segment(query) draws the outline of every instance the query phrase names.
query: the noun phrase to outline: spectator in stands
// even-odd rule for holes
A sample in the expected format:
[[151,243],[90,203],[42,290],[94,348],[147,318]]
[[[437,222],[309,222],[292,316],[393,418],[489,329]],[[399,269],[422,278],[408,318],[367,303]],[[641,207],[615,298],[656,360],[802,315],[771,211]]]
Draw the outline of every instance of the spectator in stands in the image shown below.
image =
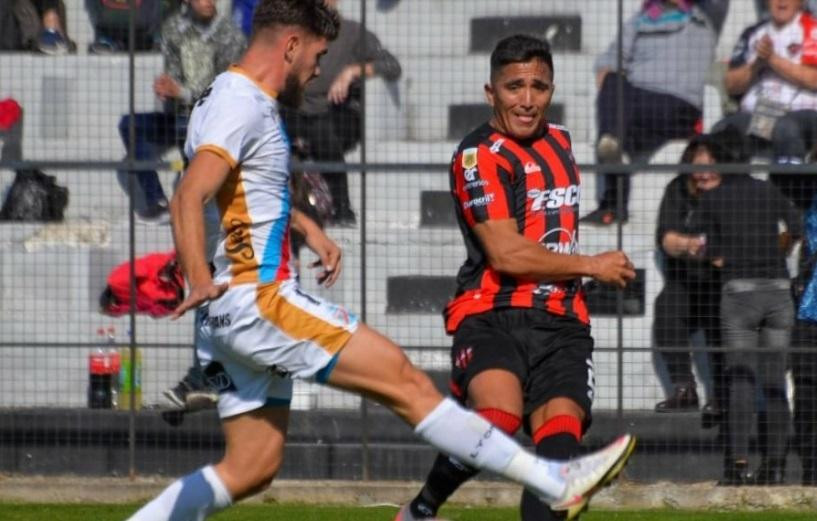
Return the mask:
[[[803,0],[768,0],[769,19],[748,27],[742,34],[734,49],[725,78],[725,88],[730,95],[741,97],[739,111],[726,117],[715,126],[716,130],[732,124],[751,137],[756,149],[771,149],[774,164],[802,164],[817,142],[817,30],[817,19],[803,10]],[[803,211],[807,208],[817,190],[817,177],[810,174],[781,174],[771,173],[770,180]]]
[[[786,442],[790,421],[785,382],[786,356],[794,320],[794,310],[786,261],[791,244],[802,236],[803,222],[798,210],[772,183],[756,179],[746,174],[733,174],[726,177],[719,187],[702,194],[693,221],[707,236],[707,255],[719,269],[723,285],[720,306],[720,320],[725,348],[725,369],[729,384],[727,414],[727,443],[723,478],[720,485],[766,484],[782,484],[784,479]],[[755,473],[748,472],[749,441],[755,404],[755,385],[762,396],[764,413],[758,415],[758,432],[764,434],[763,462]],[[778,227],[781,222],[785,224],[787,232],[783,241]]]
[[[229,19],[218,15],[214,0],[186,0],[182,9],[166,21],[162,29],[162,51],[164,58],[164,72],[154,81],[154,93],[166,104],[163,112],[140,113],[135,115],[135,159],[145,161],[156,160],[171,147],[179,146],[185,141],[188,116],[194,102],[201,95],[216,76],[239,58],[245,47],[245,38]],[[138,176],[139,186],[144,197],[144,206],[137,209],[139,217],[148,222],[164,221],[168,215],[167,199],[156,171],[140,171]],[[124,146],[128,148],[130,116],[125,114],[120,121],[119,130]],[[121,179],[127,172],[120,172]]]
[[[130,23],[129,0],[85,0],[86,7],[93,26],[95,35],[94,40],[89,46],[89,52],[93,54],[105,54],[128,51],[129,45],[129,27]],[[136,10],[134,16],[134,51],[148,51],[159,47],[162,21],[170,17],[186,0],[141,0],[136,3]]]
[[67,54],[76,50],[76,45],[68,38],[65,23],[65,6],[62,0],[9,0],[3,2],[0,8],[0,18],[2,22],[0,29],[0,47],[4,50],[32,50],[53,55]]
[[[354,148],[360,140],[361,111],[360,83],[362,73],[367,77],[379,76],[392,82],[401,76],[401,67],[396,58],[382,46],[379,40],[373,33],[366,31],[365,39],[361,41],[361,30],[358,22],[342,18],[338,39],[330,43],[327,54],[321,59],[319,76],[307,85],[302,105],[296,110],[288,109],[284,110],[284,118],[291,138],[299,138],[305,142],[314,160],[340,163],[344,162],[344,154]],[[325,173],[324,178],[330,190],[334,206],[331,222],[341,225],[355,225],[356,219],[349,199],[347,175],[345,171]],[[325,0],[330,6],[335,7],[338,0]]]
[[815,199],[806,214],[805,239],[801,254],[799,275],[794,282],[794,293],[798,300],[798,313],[793,332],[792,345],[795,349],[791,356],[791,365],[794,383],[794,427],[796,439],[796,447],[800,457],[802,467],[801,484],[805,486],[817,486],[817,348],[817,269],[817,199]]
[[[617,64],[617,39],[613,41],[607,51],[598,57],[594,65],[599,91],[597,103],[598,137],[596,148],[597,162],[609,165],[621,163],[623,152],[628,155],[631,163],[645,162],[670,139],[687,139],[699,131],[705,79],[714,57],[715,46],[728,10],[729,0],[645,0],[639,10],[624,25],[621,69]],[[608,225],[618,221],[627,222],[630,185],[629,175],[613,173],[615,168],[598,177],[600,198],[597,209],[582,218],[583,222],[598,225]],[[616,182],[619,175],[624,175],[623,214],[618,216]],[[623,122],[618,120],[619,111],[617,89],[620,80],[623,88]],[[620,123],[624,136],[617,136]]]
[[[718,318],[719,283],[717,270],[705,261],[706,237],[692,226],[691,217],[702,194],[721,185],[721,174],[710,169],[690,173],[683,173],[674,178],[666,188],[660,206],[655,240],[663,257],[662,267],[664,286],[655,301],[653,335],[656,352],[668,372],[674,393],[654,407],[657,412],[669,412],[698,409],[699,403],[690,352],[676,350],[689,347],[691,338],[698,330],[703,332],[706,348],[720,347],[720,329]],[[723,134],[703,134],[693,138],[682,154],[681,163],[701,165],[733,162],[737,159],[723,143]],[[708,371],[699,371],[701,378],[713,377],[703,385],[707,390],[708,400],[703,411],[710,421],[720,416],[721,400],[723,388],[719,353],[711,353]],[[675,349],[667,352],[661,348]]]

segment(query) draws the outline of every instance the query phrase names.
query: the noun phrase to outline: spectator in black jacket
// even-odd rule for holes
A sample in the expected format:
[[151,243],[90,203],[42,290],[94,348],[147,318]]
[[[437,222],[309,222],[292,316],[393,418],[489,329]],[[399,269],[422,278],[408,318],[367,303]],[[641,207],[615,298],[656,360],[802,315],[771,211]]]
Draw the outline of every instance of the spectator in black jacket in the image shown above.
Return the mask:
[[[703,194],[694,221],[707,236],[707,255],[720,270],[722,289],[720,308],[721,327],[725,349],[725,368],[729,383],[727,415],[728,441],[726,449],[724,473],[720,484],[729,485],[759,484],[783,484],[787,435],[791,421],[785,387],[786,354],[794,321],[794,309],[786,260],[791,243],[803,236],[803,221],[795,206],[772,183],[741,174],[728,176],[719,187]],[[758,432],[763,434],[762,464],[754,474],[748,471],[749,442],[755,405],[756,386],[763,396],[763,413],[758,415]],[[781,221],[786,226],[786,234],[781,235],[779,228]]]
[[[669,183],[661,201],[656,232],[656,242],[662,257],[661,267],[664,278],[664,286],[655,301],[653,336],[658,362],[666,367],[673,390],[668,398],[655,406],[656,412],[671,412],[698,409],[699,401],[689,348],[691,337],[698,331],[703,331],[706,348],[719,347],[720,341],[717,298],[720,292],[717,270],[705,260],[706,238],[693,227],[691,217],[702,194],[719,186],[722,176],[717,172],[705,169],[692,173],[681,173]],[[682,155],[681,163],[702,165],[731,162],[735,159],[732,153],[720,143],[722,138],[719,134],[706,134],[693,138]],[[719,355],[713,352],[710,357],[709,374],[702,374],[709,401],[704,407],[704,415],[719,416],[721,384]]]
[[[344,154],[354,148],[360,140],[360,125],[361,103],[359,86],[362,74],[366,77],[380,76],[386,80],[397,80],[401,74],[401,66],[395,57],[381,45],[379,40],[373,33],[366,31],[365,40],[361,41],[361,30],[358,22],[342,18],[339,35],[329,46],[327,54],[320,61],[320,75],[307,85],[303,103],[297,111],[287,110],[284,115],[288,130],[292,139],[300,138],[305,144],[312,160],[344,163]],[[347,175],[345,171],[326,172],[325,177],[334,202],[333,222],[340,225],[353,225],[356,221],[349,199]],[[335,7],[338,0],[327,0],[327,4]]]

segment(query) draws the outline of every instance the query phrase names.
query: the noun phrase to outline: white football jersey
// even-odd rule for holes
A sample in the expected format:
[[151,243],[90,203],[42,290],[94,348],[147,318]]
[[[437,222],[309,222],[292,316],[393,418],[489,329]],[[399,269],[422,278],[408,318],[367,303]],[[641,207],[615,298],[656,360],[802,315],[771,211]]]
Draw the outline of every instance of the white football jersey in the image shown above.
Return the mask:
[[191,114],[185,146],[185,156],[192,159],[196,153],[206,150],[222,157],[233,169],[205,212],[208,259],[215,265],[214,282],[228,282],[232,285],[247,283],[257,284],[294,278],[289,245],[290,200],[289,179],[290,147],[274,92],[266,91],[235,65],[217,77],[196,103]]

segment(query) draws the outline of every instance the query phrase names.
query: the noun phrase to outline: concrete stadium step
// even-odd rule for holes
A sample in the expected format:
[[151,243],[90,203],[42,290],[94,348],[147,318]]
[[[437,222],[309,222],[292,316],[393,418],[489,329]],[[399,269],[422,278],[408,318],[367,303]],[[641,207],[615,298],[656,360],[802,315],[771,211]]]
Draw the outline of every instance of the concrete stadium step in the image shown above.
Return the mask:
[[[368,3],[367,23],[387,47],[399,57],[447,55],[463,55],[468,52],[471,35],[470,20],[474,18],[515,16],[520,17],[534,17],[580,15],[582,20],[583,50],[598,52],[611,41],[615,33],[615,27],[616,3],[603,0],[555,0],[544,3],[538,0],[518,0],[514,2],[499,2],[488,0],[411,0],[397,3],[393,9],[385,12],[376,10],[372,1]],[[353,19],[360,19],[360,0],[348,0],[339,5],[343,14]],[[625,0],[625,16],[629,15],[637,4],[634,0]],[[544,26],[539,30],[544,33]]]
[[[472,55],[463,57],[434,56],[403,59],[403,76],[400,81],[408,113],[405,139],[409,140],[430,141],[445,140],[448,136],[448,123],[445,116],[448,112],[449,106],[466,103],[478,104],[485,103],[484,84],[489,80],[489,62],[487,56]],[[555,80],[556,87],[553,102],[564,106],[563,120],[577,142],[589,140],[594,117],[595,86],[592,69],[592,56],[584,54],[558,54],[554,56]]]
[[471,19],[469,52],[490,54],[498,42],[504,38],[518,34],[526,34],[546,39],[552,52],[578,52],[582,50],[582,17],[578,14],[553,14],[546,16],[516,16],[512,15],[475,17]]

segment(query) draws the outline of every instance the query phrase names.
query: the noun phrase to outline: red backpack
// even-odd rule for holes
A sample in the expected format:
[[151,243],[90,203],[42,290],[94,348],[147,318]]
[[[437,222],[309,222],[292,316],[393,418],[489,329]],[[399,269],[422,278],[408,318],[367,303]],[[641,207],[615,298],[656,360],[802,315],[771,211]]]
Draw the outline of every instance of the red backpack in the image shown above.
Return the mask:
[[[184,280],[174,251],[166,253],[152,253],[136,259],[135,264],[136,292],[136,311],[157,318],[168,315],[184,300]],[[100,298],[101,312],[113,316],[120,316],[130,312],[130,263],[126,261],[113,269],[108,276],[107,285]]]

